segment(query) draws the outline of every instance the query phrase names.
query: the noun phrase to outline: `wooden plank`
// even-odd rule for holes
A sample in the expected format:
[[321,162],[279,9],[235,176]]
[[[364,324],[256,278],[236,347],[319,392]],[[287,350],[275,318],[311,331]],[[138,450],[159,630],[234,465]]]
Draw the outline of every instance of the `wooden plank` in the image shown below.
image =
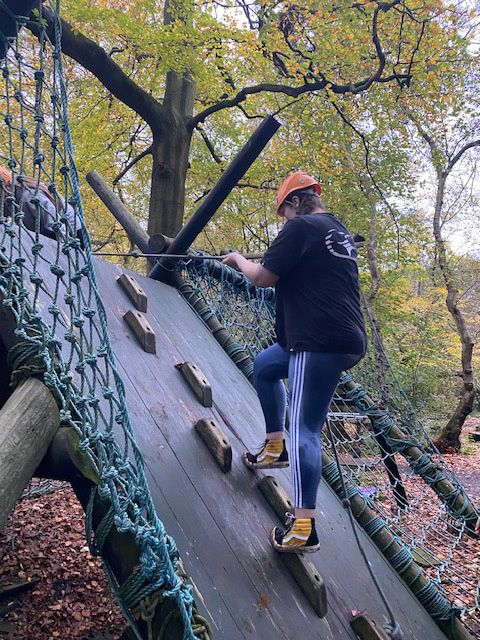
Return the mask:
[[212,407],[212,389],[206,377],[198,367],[197,365],[188,361],[187,362],[179,363],[174,366],[179,370],[190,387],[198,399],[204,407]]
[[[144,368],[139,376],[128,366],[129,374],[152,412],[160,415],[158,423],[179,461],[194,483],[206,508],[215,514],[216,523],[231,538],[236,540],[242,531],[242,541],[237,550],[251,575],[257,574],[254,564],[245,554],[247,548],[257,548],[256,556],[271,557],[271,551],[265,548],[265,538],[258,537],[257,528],[266,532],[270,527],[268,516],[250,488],[252,474],[234,459],[232,465],[233,473],[224,476],[221,492],[208,460],[185,445],[181,424],[191,424],[195,417],[195,410],[185,393],[168,374],[168,362],[191,357],[215,383],[219,399],[212,407],[212,417],[220,422],[224,422],[231,435],[232,448],[239,453],[245,448],[245,442],[253,443],[262,437],[262,418],[255,391],[217,344],[212,341],[206,328],[197,319],[177,292],[166,286],[138,277],[149,298],[151,321],[162,347],[162,362],[148,361],[147,366],[152,375],[148,375]],[[350,609],[373,607],[380,618],[384,612],[369,578],[359,565],[359,555],[348,534],[349,521],[335,494],[322,482],[319,491],[318,521],[322,523],[320,530],[322,550],[315,561],[328,578],[328,591],[336,596],[336,602],[343,602],[344,620],[332,610],[325,618],[332,627],[321,627],[322,638],[354,638],[354,632],[344,628]],[[366,535],[360,532],[370,562],[382,579],[382,584],[397,602],[402,614],[402,622],[414,637],[444,638],[429,616],[418,604]],[[272,614],[292,638],[300,629],[291,608],[272,603]],[[299,590],[290,588],[289,596],[314,628],[318,624],[311,618],[295,594]],[[268,578],[281,585],[285,578],[278,577],[274,569],[281,561],[277,559],[269,565]],[[289,474],[282,471],[277,476],[282,486],[290,486]],[[117,334],[119,352],[123,352],[121,335]],[[357,565],[356,580],[351,580],[351,571]],[[338,541],[343,539],[342,554],[338,554]],[[249,522],[248,532],[238,522]],[[178,330],[178,318],[182,317],[182,331]],[[105,274],[105,287],[109,280]]]
[[215,421],[210,418],[203,418],[195,424],[195,428],[211,453],[221,470],[225,473],[231,471],[232,461],[232,449],[225,435]]
[[[142,425],[137,430],[137,442],[143,452],[149,487],[158,513],[168,532],[175,539],[187,573],[194,585],[194,595],[201,612],[211,622],[213,638],[227,638],[231,640],[244,640],[248,637],[259,639],[275,637],[281,640],[288,640],[288,636],[276,628],[272,620],[272,611],[261,604],[261,594],[256,583],[256,574],[249,574],[236,554],[236,544],[221,529],[214,516],[212,504],[221,505],[221,486],[216,482],[216,491],[211,491],[212,505],[205,505],[198,490],[196,473],[192,479],[191,469],[200,462],[204,475],[214,472],[217,476],[226,477],[209,462],[209,454],[205,447],[192,450],[191,433],[186,433],[185,453],[189,454],[189,463],[180,460],[161,430],[163,419],[171,419],[171,415],[180,413],[180,421],[185,417],[181,410],[181,405],[169,407],[162,403],[163,390],[157,390],[158,398],[155,409],[148,409],[145,402],[147,395],[142,388],[138,393],[131,381],[132,370],[129,366],[127,371],[119,361],[118,369],[124,381],[130,415],[134,425]],[[125,358],[132,355],[131,347]]]
[[155,354],[156,352],[156,335],[146,318],[138,311],[129,310],[122,316],[128,325],[133,331],[145,352]]
[[[121,340],[122,325],[114,313],[108,320],[117,345],[117,358],[123,378],[128,380],[126,391],[133,424],[142,425],[137,431],[137,441],[144,454],[155,504],[168,530],[176,539],[182,557],[186,548],[185,566],[195,585],[200,586],[205,575],[213,577],[215,593],[202,587],[202,598],[216,621],[216,611],[220,611],[218,625],[227,611],[233,616],[241,633],[253,638],[290,638],[304,629],[306,615],[312,625],[318,619],[311,611],[308,602],[271,548],[265,526],[270,520],[266,506],[260,512],[255,502],[255,484],[245,493],[245,480],[252,475],[238,459],[235,476],[240,475],[226,487],[221,478],[227,479],[235,474],[225,475],[211,463],[209,451],[202,447],[193,448],[190,426],[201,407],[193,403],[190,392],[169,362],[179,358],[171,349],[177,338],[175,334],[164,335],[160,327],[154,326],[162,345],[159,355],[148,362],[134,357],[134,349],[127,339]],[[143,404],[150,416],[131,400],[132,380]],[[300,614],[290,618],[285,611],[285,593]],[[321,636],[326,640],[334,640],[335,636],[324,626]],[[219,610],[214,609],[215,598],[219,595],[225,600]],[[154,434],[150,425],[151,417],[155,418],[159,430]],[[218,637],[234,638],[233,634],[219,633]],[[267,596],[268,608],[262,604],[262,596]],[[175,514],[175,520],[168,519],[169,510]],[[248,521],[248,546],[244,541]],[[166,507],[160,496],[165,495]]]
[[39,582],[39,578],[33,578],[29,580],[14,580],[0,585],[0,598],[5,598],[29,589]]
[[121,286],[135,306],[138,311],[145,313],[147,312],[148,299],[147,296],[136,280],[132,275],[124,273],[117,279],[117,283]]

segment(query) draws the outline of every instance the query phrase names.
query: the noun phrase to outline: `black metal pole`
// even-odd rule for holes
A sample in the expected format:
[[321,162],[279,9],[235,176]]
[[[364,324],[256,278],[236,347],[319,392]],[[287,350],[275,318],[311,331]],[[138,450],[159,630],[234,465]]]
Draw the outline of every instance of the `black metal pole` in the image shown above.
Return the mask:
[[[272,137],[280,126],[280,122],[272,116],[268,116],[262,122],[241,150],[237,154],[198,209],[184,226],[175,238],[167,251],[168,254],[185,254],[193,242],[215,213],[239,180],[247,171]],[[168,265],[168,258],[163,258],[150,270],[149,277],[159,280],[168,281],[172,269]]]

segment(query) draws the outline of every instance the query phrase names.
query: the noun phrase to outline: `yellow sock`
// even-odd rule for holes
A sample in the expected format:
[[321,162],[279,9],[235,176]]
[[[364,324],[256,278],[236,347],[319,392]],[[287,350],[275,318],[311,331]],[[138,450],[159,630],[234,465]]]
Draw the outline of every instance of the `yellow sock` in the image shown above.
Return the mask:
[[311,519],[309,518],[297,518],[294,523],[291,533],[294,533],[300,536],[305,536],[308,538],[311,532],[312,528]]
[[312,524],[310,518],[297,518],[292,527],[284,536],[282,544],[285,546],[296,547],[305,545],[312,531]]

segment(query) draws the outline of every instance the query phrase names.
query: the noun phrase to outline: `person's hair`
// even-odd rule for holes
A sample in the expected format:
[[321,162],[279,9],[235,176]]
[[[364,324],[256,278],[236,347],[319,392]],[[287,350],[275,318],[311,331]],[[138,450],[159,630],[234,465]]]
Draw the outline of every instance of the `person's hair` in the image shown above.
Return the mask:
[[298,215],[302,215],[311,213],[319,209],[319,207],[322,211],[326,211],[322,200],[312,187],[311,189],[302,190],[298,190],[291,193],[288,198],[289,199],[293,196],[297,196],[300,202],[299,205]]

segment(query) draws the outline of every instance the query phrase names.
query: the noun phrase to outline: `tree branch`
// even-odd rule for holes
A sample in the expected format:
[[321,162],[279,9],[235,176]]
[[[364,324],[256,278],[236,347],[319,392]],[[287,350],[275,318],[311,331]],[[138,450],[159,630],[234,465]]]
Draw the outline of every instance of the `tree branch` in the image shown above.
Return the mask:
[[222,164],[224,161],[215,151],[213,144],[202,127],[199,125],[196,127],[206,145],[214,161],[218,164]]
[[129,162],[123,170],[116,176],[112,182],[112,186],[115,186],[132,167],[138,162],[146,156],[152,154],[152,145],[148,147]]
[[464,145],[457,153],[448,163],[446,170],[447,174],[451,171],[454,166],[461,158],[466,151],[472,148],[480,146],[480,140],[474,140]]
[[[166,122],[163,106],[151,95],[130,79],[112,59],[105,50],[92,40],[72,28],[70,24],[64,20],[60,19],[62,32],[61,39],[62,51],[89,71],[117,98],[133,110],[149,124],[151,128],[158,131],[161,123]],[[55,43],[55,13],[45,5],[42,9],[42,16],[47,24],[47,34],[51,41]]]
[[375,10],[373,20],[372,38],[377,54],[379,62],[377,68],[373,74],[366,78],[355,83],[341,84],[336,84],[321,76],[315,81],[305,81],[303,85],[295,87],[287,85],[270,83],[262,83],[241,89],[234,97],[220,101],[214,104],[200,112],[189,121],[188,126],[191,130],[211,115],[223,109],[237,106],[246,100],[248,96],[264,92],[279,93],[296,98],[306,93],[323,90],[328,86],[330,91],[335,94],[355,94],[367,90],[373,83],[378,82],[384,83],[396,80],[405,84],[409,83],[410,75],[406,74],[393,74],[382,79],[382,74],[385,68],[386,60],[378,35],[378,16],[381,11],[386,11],[398,4],[400,0],[394,0],[390,3],[381,3]]

